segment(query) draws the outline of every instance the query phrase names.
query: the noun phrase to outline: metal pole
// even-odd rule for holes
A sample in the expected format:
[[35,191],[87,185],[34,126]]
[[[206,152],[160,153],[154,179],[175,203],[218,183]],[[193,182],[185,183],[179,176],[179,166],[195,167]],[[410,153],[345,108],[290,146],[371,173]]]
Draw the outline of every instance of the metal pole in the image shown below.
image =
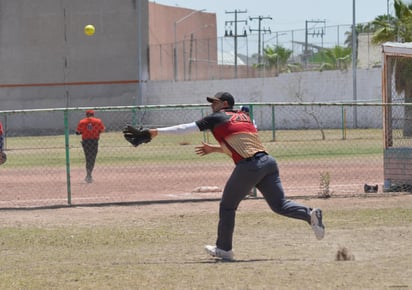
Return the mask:
[[174,22],[174,36],[173,53],[173,59],[174,75],[174,79],[176,82],[177,78],[177,62],[176,39],[176,30],[177,22]]
[[305,49],[304,54],[305,68],[307,67],[308,61],[307,59],[308,55],[308,21],[305,21]]
[[137,24],[137,51],[138,69],[137,76],[138,80],[137,87],[137,94],[136,105],[142,105],[143,101],[141,100],[143,99],[142,94],[142,78],[143,80],[142,73],[142,13],[141,4],[142,0],[138,0],[137,3],[137,14],[138,12],[137,19],[138,23]]
[[272,106],[272,141],[276,141],[276,132],[275,117],[275,106]]
[[291,35],[292,51],[293,59],[295,59],[295,55],[294,53],[295,49],[294,40],[294,30],[291,30]]
[[66,175],[67,195],[67,199],[68,205],[71,205],[71,187],[70,166],[70,156],[69,131],[68,110],[64,110],[64,120],[65,148],[66,168]]
[[177,45],[177,25],[193,15],[197,13],[199,13],[204,11],[207,9],[200,9],[202,10],[197,10],[193,11],[185,16],[175,21],[174,24],[173,28],[174,32],[174,39],[173,50],[174,70],[174,80],[177,81],[178,75],[178,68]]
[[235,22],[234,39],[234,57],[235,75],[236,80],[238,76],[237,59],[237,36],[238,38],[237,31],[237,10],[235,10]]
[[[138,0],[137,3],[137,86],[136,95],[134,99],[133,100],[133,105],[135,106],[142,105],[143,101],[142,84],[143,75],[142,77],[142,20],[143,22],[142,15],[141,0]],[[133,108],[132,111],[133,112],[132,117],[132,123],[135,127],[137,124],[137,115],[136,108]]]
[[388,25],[390,23],[389,8],[389,0],[387,0],[387,11]]
[[[352,65],[353,85],[353,99],[356,104],[357,100],[357,89],[356,74],[357,68],[356,70],[357,62],[357,44],[356,21],[356,0],[353,0],[353,13],[352,34]],[[354,128],[358,128],[357,119],[357,107],[358,106],[354,105]]]
[[258,31],[258,63],[260,66],[261,62],[261,22],[262,18],[260,17],[259,16]]

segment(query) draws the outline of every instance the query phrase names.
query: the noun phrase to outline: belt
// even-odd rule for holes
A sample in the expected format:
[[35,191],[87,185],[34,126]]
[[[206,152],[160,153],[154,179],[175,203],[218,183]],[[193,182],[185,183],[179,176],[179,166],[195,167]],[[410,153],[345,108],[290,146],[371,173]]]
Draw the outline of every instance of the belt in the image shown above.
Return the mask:
[[266,152],[262,151],[260,152],[255,153],[252,157],[245,158],[244,160],[246,161],[250,161],[257,160],[264,156],[269,155]]

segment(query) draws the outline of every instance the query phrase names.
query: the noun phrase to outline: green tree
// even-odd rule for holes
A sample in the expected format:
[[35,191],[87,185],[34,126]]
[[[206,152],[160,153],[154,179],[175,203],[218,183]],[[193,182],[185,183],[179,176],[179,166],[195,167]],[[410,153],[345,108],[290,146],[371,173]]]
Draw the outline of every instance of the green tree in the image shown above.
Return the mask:
[[334,46],[336,47],[324,49],[319,52],[314,56],[313,61],[320,63],[320,71],[327,70],[335,70],[339,69],[342,70],[346,70],[351,62],[351,51],[352,51],[350,47]]
[[[412,42],[412,4],[406,5],[400,0],[395,0],[394,3],[395,16],[393,19],[389,18],[385,19],[381,17],[375,19],[373,23],[377,28],[375,33],[372,38],[372,43],[379,44],[390,41],[403,42]],[[393,71],[389,74],[394,76],[396,92],[399,94],[404,93],[405,99],[405,103],[412,103],[412,60],[409,58],[396,58],[395,62],[390,67]],[[404,136],[412,136],[412,107],[405,107],[405,123],[403,131]]]
[[263,49],[264,54],[263,56],[265,68],[266,67],[270,69],[275,68],[277,72],[281,72],[290,71],[290,66],[288,66],[288,61],[293,52],[292,50],[283,47],[279,45],[274,45],[273,47],[267,46],[267,47]]
[[379,16],[373,21],[376,31],[372,39],[372,43],[379,44],[389,41],[408,42],[412,42],[412,4],[406,5],[400,0],[395,0],[394,3],[395,17],[387,17]]
[[295,64],[289,64],[288,62],[293,51],[282,46],[278,45],[274,45],[273,47],[269,46],[263,49],[263,66],[269,69],[275,69],[277,74],[281,72],[289,72],[302,70],[300,66]]

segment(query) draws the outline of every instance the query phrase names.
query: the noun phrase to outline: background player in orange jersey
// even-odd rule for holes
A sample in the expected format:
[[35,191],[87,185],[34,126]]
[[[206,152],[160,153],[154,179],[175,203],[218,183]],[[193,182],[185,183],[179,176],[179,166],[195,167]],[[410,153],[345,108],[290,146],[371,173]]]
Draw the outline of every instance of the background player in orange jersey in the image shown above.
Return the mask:
[[7,156],[4,151],[4,131],[3,126],[0,120],[0,165],[4,164],[6,162],[7,158]]
[[4,142],[4,131],[3,126],[1,120],[0,123],[0,154],[3,150]]
[[82,142],[81,142],[85,156],[86,162],[86,170],[87,174],[85,180],[88,184],[93,182],[92,174],[94,167],[96,158],[98,151],[98,146],[100,135],[106,129],[101,119],[94,117],[95,113],[94,110],[86,110],[86,118],[81,119],[78,124],[76,131],[76,135],[82,135]]

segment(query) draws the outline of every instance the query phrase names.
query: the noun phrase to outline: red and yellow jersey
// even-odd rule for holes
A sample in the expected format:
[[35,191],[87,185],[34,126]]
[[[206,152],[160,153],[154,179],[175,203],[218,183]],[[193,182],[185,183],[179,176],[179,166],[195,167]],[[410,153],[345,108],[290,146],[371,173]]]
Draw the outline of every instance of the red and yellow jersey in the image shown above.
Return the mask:
[[248,115],[241,111],[226,110],[213,113],[196,122],[197,125],[201,131],[210,129],[225,153],[229,155],[233,160],[236,163],[243,159],[251,157],[258,152],[265,152],[266,150],[260,140],[256,128]]
[[76,131],[80,133],[82,136],[82,140],[89,139],[99,139],[100,133],[104,132],[105,128],[105,127],[103,123],[100,119],[93,117],[87,117],[83,119],[79,121],[79,123]]

